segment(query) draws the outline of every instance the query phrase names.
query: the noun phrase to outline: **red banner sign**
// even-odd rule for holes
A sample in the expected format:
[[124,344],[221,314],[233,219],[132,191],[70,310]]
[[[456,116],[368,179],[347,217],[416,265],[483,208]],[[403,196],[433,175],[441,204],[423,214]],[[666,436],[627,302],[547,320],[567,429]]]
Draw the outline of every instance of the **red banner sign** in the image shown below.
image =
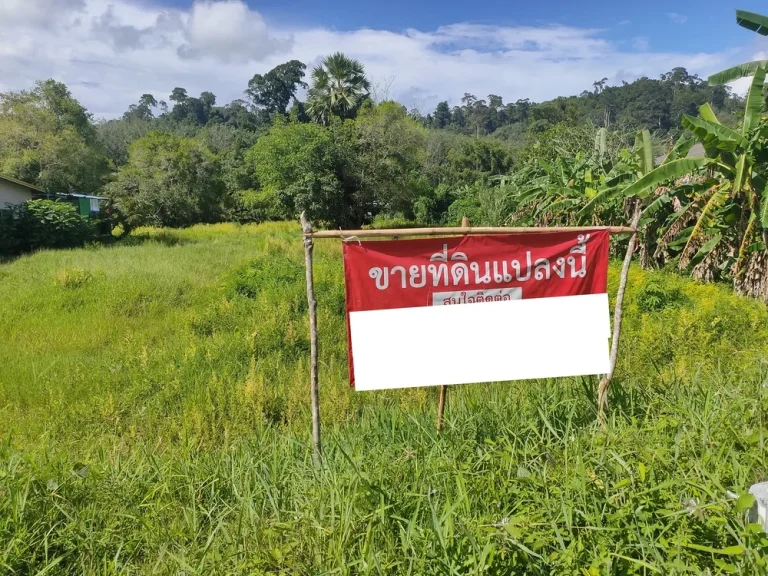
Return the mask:
[[343,245],[349,354],[350,382],[354,386],[354,376],[349,317],[350,312],[414,307],[478,303],[496,301],[603,293],[607,292],[607,266],[610,233],[607,229],[588,233],[561,232],[512,235],[496,235],[385,241],[347,242]]

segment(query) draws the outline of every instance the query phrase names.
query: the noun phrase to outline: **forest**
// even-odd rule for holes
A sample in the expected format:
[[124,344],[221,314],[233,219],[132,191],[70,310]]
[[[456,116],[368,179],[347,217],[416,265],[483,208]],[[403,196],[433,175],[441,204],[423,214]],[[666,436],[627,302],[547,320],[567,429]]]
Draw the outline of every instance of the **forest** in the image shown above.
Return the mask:
[[[709,103],[725,124],[734,124],[743,102],[723,86],[714,86],[678,67],[656,79],[643,78],[614,88],[599,80],[583,95],[538,103],[522,100],[504,105],[501,96],[489,95],[486,101],[467,93],[453,109],[444,101],[426,115],[389,100],[378,100],[361,63],[334,53],[308,76],[304,63],[289,61],[249,80],[242,99],[218,106],[214,92],[203,92],[196,97],[177,86],[165,101],[146,93],[118,119],[96,120],[74,99],[66,86],[53,80],[40,81],[32,90],[0,94],[0,172],[56,192],[101,193],[113,198],[115,216],[126,230],[140,225],[185,226],[200,222],[234,221],[245,222],[294,219],[302,209],[329,226],[355,227],[385,218],[432,223],[454,222],[497,183],[492,178],[532,169],[541,172],[537,162],[592,153],[595,130],[607,128],[605,159],[614,163],[621,148],[632,146],[635,130],[651,129],[656,153],[663,153],[681,129],[681,117],[696,114],[701,105]],[[306,91],[306,102],[298,99]]]

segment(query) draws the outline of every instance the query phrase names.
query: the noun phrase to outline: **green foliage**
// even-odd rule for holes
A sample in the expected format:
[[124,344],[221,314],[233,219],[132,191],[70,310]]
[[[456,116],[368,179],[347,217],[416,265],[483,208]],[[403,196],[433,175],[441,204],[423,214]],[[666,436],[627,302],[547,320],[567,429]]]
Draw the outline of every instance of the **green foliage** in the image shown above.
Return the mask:
[[[478,136],[499,133],[500,138],[522,145],[528,139],[559,125],[576,126],[588,121],[599,127],[627,126],[632,132],[643,128],[664,134],[678,132],[681,116],[695,114],[697,108],[707,102],[728,115],[737,110],[741,101],[722,86],[711,86],[695,75],[691,75],[683,68],[677,67],[657,79],[643,78],[617,86],[606,86],[607,78],[593,83],[594,91],[584,91],[580,96],[562,97],[539,103],[522,100],[504,105],[499,96],[489,95],[487,101],[466,93],[458,106],[451,111],[447,102],[441,102],[432,114],[427,115],[425,122],[430,128],[445,129]],[[723,82],[741,77],[738,75]]]
[[711,162],[709,158],[682,158],[661,165],[643,176],[623,190],[624,197],[632,197],[637,196],[641,198],[647,198],[651,191],[666,182],[669,182],[686,175],[707,165]]
[[11,92],[0,94],[0,173],[31,183],[50,192],[96,192],[101,184],[101,179],[106,170],[106,158],[93,147],[95,140],[95,131],[85,110],[71,95],[63,84],[49,80],[44,82],[38,82],[32,91]]
[[357,60],[349,58],[339,51],[324,58],[321,64],[312,69],[312,83],[308,93],[307,110],[309,115],[314,121],[325,125],[329,124],[333,116],[343,119],[354,118],[363,102],[369,97],[370,83],[366,78],[363,64]]
[[503,178],[484,184],[479,182],[472,186],[466,186],[459,189],[456,194],[456,199],[449,207],[445,223],[449,225],[459,225],[464,215],[475,225],[500,226],[509,224],[510,214],[513,210],[515,194],[520,191],[515,182]]
[[305,74],[306,65],[299,61],[294,60],[279,65],[263,75],[259,74],[254,75],[249,82],[246,91],[254,105],[262,107],[269,112],[274,112],[285,114],[289,103],[295,99],[295,94],[299,88],[308,88],[307,84],[302,80]]
[[485,177],[506,174],[512,169],[513,163],[509,148],[502,143],[491,139],[475,139],[461,140],[460,147],[449,156],[449,167],[446,176],[450,181],[459,184],[471,184]]
[[[768,61],[762,60],[747,63],[735,66],[710,76],[708,80],[710,84],[724,84],[738,79],[744,77],[753,76],[761,69],[765,70],[768,66]],[[736,15],[737,24],[762,35],[766,34],[765,24],[767,20],[765,16],[747,11],[737,10]]]
[[296,219],[303,210],[312,218],[336,226],[345,226],[362,222],[367,206],[365,199],[360,197],[351,169],[354,143],[353,126],[349,124],[336,123],[329,129],[317,124],[302,124],[277,122],[268,135],[258,140],[252,149],[247,152],[245,161],[259,183],[262,191],[260,198],[276,198],[279,212],[271,218]]
[[638,310],[644,313],[656,312],[670,308],[678,308],[687,301],[686,300],[679,285],[673,282],[665,281],[664,276],[660,276],[647,281],[638,292],[636,297]]
[[692,132],[698,139],[706,149],[711,150],[735,151],[739,145],[744,145],[744,138],[737,132],[716,122],[709,121],[703,118],[697,118],[686,115],[682,121],[683,126]]
[[[595,426],[594,379],[566,379],[454,386],[449,393],[446,427],[439,437],[434,431],[437,388],[358,393],[347,386],[343,269],[339,243],[315,243],[315,280],[318,299],[324,466],[312,465],[307,379],[308,331],[300,229],[294,224],[216,225],[177,230],[137,230],[128,242],[107,248],[38,253],[0,267],[0,330],[5,338],[0,351],[0,563],[6,573],[257,574],[600,574],[765,573],[768,538],[747,519],[749,485],[765,475],[766,395],[764,360],[768,351],[768,312],[762,304],[734,296],[725,286],[702,285],[673,274],[631,269],[624,312],[624,327],[607,429]],[[615,294],[619,264],[609,270],[609,294]]]
[[768,17],[758,14],[741,10],[736,10],[736,16],[737,24],[764,36],[768,35]]
[[366,190],[375,198],[380,210],[388,214],[403,213],[412,216],[414,200],[427,192],[429,185],[421,171],[424,161],[424,153],[426,145],[426,130],[415,121],[407,116],[405,108],[395,102],[389,101],[361,111],[360,115],[355,123],[357,135],[357,152],[355,156],[355,164],[360,167],[357,172],[361,174],[360,187]]
[[753,76],[755,72],[758,68],[764,68],[768,67],[768,60],[761,60],[735,66],[712,75],[708,78],[709,84],[719,85],[734,81],[740,78]]
[[128,162],[128,150],[131,143],[143,137],[152,130],[151,123],[143,119],[127,119],[103,121],[96,125],[97,142],[103,150],[106,156],[112,163],[113,169],[118,169]]
[[[764,205],[764,179],[760,174],[764,169],[766,159],[763,155],[765,133],[761,127],[766,123],[761,113],[764,108],[763,91],[766,73],[764,66],[743,65],[744,70],[749,69],[753,77],[745,105],[741,133],[722,126],[709,106],[701,106],[699,118],[685,116],[682,124],[691,130],[704,147],[709,159],[702,159],[710,168],[710,179],[688,189],[683,187],[677,192],[681,206],[677,214],[670,215],[661,230],[657,251],[668,250],[674,253],[684,243],[678,254],[680,268],[691,268],[697,276],[706,278],[733,277],[740,291],[767,299],[768,295],[760,287],[765,274],[764,270],[756,272],[750,280],[743,280],[743,272],[760,252],[765,250],[763,220],[760,208]],[[682,161],[676,160],[663,166],[659,170]]]
[[394,216],[390,216],[382,214],[378,214],[369,225],[364,228],[375,229],[409,228],[417,227],[426,220],[410,220],[400,215]]
[[209,150],[196,141],[153,131],[130,145],[128,162],[118,173],[115,181],[106,186],[105,191],[113,199],[115,208],[123,217],[123,224],[129,228],[150,224],[175,227],[190,225],[197,222],[212,222],[218,219],[224,197],[218,160]]
[[137,104],[131,104],[123,116],[123,120],[130,120],[147,121],[155,117],[152,109],[157,107],[159,104],[152,94],[143,94]]
[[0,211],[0,255],[13,255],[48,248],[68,248],[81,246],[88,242],[96,240],[98,233],[95,222],[86,216],[81,216],[75,206],[69,203],[49,200],[32,200]]
[[760,112],[764,105],[763,98],[763,91],[766,74],[766,67],[760,67],[755,70],[747,97],[743,125],[743,134],[746,136],[756,127],[760,119]]
[[257,223],[269,221],[275,221],[284,220],[289,218],[277,192],[270,190],[262,190],[248,189],[236,193],[234,199],[234,206],[230,214],[232,220],[242,223],[252,222]]

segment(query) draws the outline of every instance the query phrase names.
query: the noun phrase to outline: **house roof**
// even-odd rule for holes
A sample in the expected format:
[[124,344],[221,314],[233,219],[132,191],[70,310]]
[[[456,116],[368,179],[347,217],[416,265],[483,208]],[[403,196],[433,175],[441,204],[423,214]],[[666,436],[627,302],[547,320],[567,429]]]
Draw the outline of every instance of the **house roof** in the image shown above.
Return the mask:
[[36,186],[20,180],[1,174],[0,175],[0,180],[4,180],[24,187],[37,192],[44,192],[43,189]]
[[0,180],[4,180],[24,187],[30,190],[47,196],[72,197],[104,200],[109,199],[105,197],[85,194],[63,192],[65,193],[48,192],[39,187],[6,175],[0,174]]
[[72,193],[60,193],[62,194],[57,194],[59,195],[72,197],[83,198],[103,200],[107,200],[109,198],[100,196],[84,194]]

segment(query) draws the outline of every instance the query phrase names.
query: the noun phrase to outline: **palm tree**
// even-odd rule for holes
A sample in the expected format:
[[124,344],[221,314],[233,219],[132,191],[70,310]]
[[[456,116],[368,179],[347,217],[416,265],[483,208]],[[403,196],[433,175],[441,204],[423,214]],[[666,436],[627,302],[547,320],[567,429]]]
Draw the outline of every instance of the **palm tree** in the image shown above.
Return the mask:
[[313,120],[319,123],[328,124],[332,114],[342,118],[353,118],[360,106],[369,95],[370,84],[365,75],[364,66],[357,60],[349,58],[340,51],[324,58],[322,64],[314,68],[311,74],[312,84],[308,94],[308,113]]

